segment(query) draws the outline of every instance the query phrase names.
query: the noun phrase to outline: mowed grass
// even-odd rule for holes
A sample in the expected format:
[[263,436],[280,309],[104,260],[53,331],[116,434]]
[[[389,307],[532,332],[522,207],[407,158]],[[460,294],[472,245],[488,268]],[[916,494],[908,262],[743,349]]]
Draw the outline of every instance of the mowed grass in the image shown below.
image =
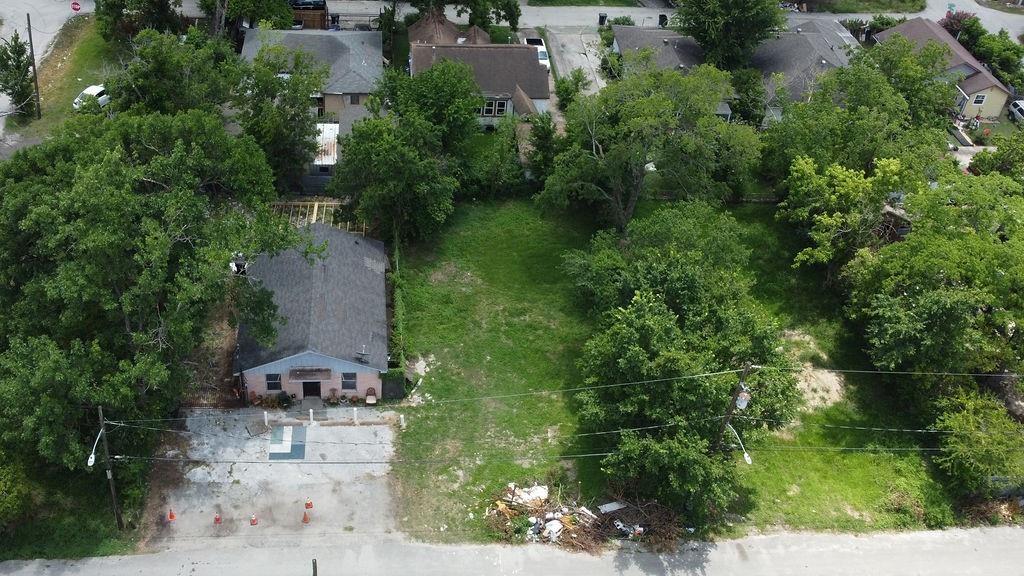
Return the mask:
[[[428,358],[430,368],[415,394],[431,398],[423,405],[404,409],[409,428],[399,436],[395,466],[397,515],[401,529],[414,537],[437,541],[487,541],[491,538],[482,515],[495,494],[509,482],[546,481],[557,479],[572,486],[575,469],[554,458],[570,448],[566,435],[575,432],[575,418],[561,389],[580,383],[575,364],[579,348],[593,328],[573,299],[572,288],[559,268],[563,251],[585,246],[592,231],[588,223],[570,221],[564,214],[546,215],[527,199],[462,204],[436,241],[405,249],[403,272],[411,356]],[[480,400],[475,398],[540,391],[554,391],[542,394]]]
[[48,476],[37,475],[34,511],[3,535],[0,547],[0,561],[16,559],[52,558],[76,558],[130,553],[135,543],[134,532],[121,533],[117,529],[111,507],[109,490],[99,465],[92,473],[70,473]]
[[[834,427],[921,428],[921,423],[908,418],[893,390],[893,382],[874,375],[846,375],[844,398],[833,405],[802,413],[795,426],[783,432],[750,440],[748,447],[755,463],[751,466],[737,460],[744,493],[735,510],[749,519],[739,528],[862,531],[938,527],[954,523],[953,500],[942,488],[924,448],[934,447],[934,434],[868,431]],[[752,253],[750,268],[755,281],[751,294],[768,310],[788,335],[787,344],[796,360],[824,368],[871,369],[856,328],[844,322],[842,296],[823,286],[821,271],[791,268],[792,259],[804,245],[801,235],[788,224],[776,221],[774,204],[752,204],[727,208],[745,230],[744,240]],[[861,448],[879,448],[870,452]]]
[[105,77],[116,68],[118,47],[108,43],[99,35],[94,18],[87,16],[78,16],[68,20],[55,38],[52,49],[39,67],[39,84],[42,118],[18,119],[12,123],[16,131],[27,137],[39,138],[47,135],[73,112],[72,101],[86,86],[102,83]]
[[923,11],[926,6],[926,0],[822,0],[811,5],[811,10],[817,12],[848,13],[877,13],[896,12],[913,13]]

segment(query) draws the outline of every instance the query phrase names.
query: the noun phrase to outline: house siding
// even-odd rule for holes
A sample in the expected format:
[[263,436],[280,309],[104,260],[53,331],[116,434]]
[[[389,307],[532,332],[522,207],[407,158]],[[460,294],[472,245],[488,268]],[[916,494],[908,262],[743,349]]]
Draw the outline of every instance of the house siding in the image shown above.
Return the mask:
[[351,94],[339,94],[323,93],[325,114],[321,121],[336,121],[346,108],[354,106],[365,107],[369,95],[362,93],[358,94],[359,104],[351,104],[350,101]]
[[[963,110],[963,114],[968,117],[974,117],[979,115],[985,118],[996,118],[1000,116],[1005,108],[1008,95],[997,88],[993,87],[973,94],[969,94]],[[974,98],[980,94],[984,94],[986,98],[984,103],[980,105],[973,104]]]
[[[321,396],[328,397],[334,388],[339,396],[364,398],[368,388],[375,388],[378,396],[381,392],[381,380],[379,371],[369,366],[328,356],[313,352],[307,352],[242,371],[247,397],[274,395],[277,391],[268,392],[266,386],[266,374],[281,374],[281,390],[299,399],[303,398],[303,379],[290,379],[290,371],[297,368],[330,370],[330,378],[321,380]],[[341,390],[342,373],[356,373],[356,390]]]

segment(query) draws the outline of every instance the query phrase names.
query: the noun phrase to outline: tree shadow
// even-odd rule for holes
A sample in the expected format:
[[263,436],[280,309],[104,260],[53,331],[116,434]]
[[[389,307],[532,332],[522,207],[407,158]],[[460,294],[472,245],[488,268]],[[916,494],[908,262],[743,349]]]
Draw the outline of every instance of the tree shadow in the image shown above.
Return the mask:
[[715,542],[693,541],[685,541],[674,552],[658,554],[642,550],[635,546],[622,546],[614,555],[614,564],[617,572],[638,571],[647,575],[707,575],[707,566],[710,554],[717,546]]

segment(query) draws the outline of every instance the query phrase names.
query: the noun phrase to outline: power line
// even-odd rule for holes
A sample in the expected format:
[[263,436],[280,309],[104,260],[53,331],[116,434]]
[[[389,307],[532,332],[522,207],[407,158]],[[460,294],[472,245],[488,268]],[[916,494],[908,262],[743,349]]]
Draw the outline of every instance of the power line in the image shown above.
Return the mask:
[[[800,421],[795,424],[802,426],[813,426],[825,428],[883,432],[918,433],[951,433],[956,432],[953,430],[923,429],[899,428],[869,427],[863,426],[837,425],[825,424],[812,422]],[[737,415],[733,417],[747,420],[783,424],[790,424],[791,422],[773,419],[754,417],[741,415]]]
[[[159,461],[200,464],[255,464],[274,465],[278,464],[297,465],[356,465],[429,464],[452,463],[458,459],[401,459],[379,460],[314,460],[310,461],[302,460],[225,460],[194,458],[120,455],[115,455],[111,457],[115,461]],[[537,457],[536,460],[556,461],[608,456],[614,454],[611,452],[572,454],[547,457]],[[488,461],[506,461],[510,462],[521,461],[522,457],[508,458],[493,458]]]
[[[845,369],[813,368],[816,370],[835,373],[864,374],[901,375],[936,376],[956,376],[979,377],[1019,378],[1023,375],[1015,373],[978,373],[954,372],[903,371],[881,370],[853,369]],[[776,369],[799,372],[805,369],[796,367],[779,367]]]
[[[636,385],[661,383],[743,372],[741,368],[721,371],[654,379],[567,388],[538,390],[517,393],[449,399],[434,400],[412,407],[427,406],[442,404],[513,398],[556,393],[574,392],[587,390],[631,386]],[[153,422],[187,420],[194,417],[176,417],[174,418],[129,419],[110,421],[111,424],[117,424],[133,422]],[[222,416],[206,416],[200,418],[216,418]]]

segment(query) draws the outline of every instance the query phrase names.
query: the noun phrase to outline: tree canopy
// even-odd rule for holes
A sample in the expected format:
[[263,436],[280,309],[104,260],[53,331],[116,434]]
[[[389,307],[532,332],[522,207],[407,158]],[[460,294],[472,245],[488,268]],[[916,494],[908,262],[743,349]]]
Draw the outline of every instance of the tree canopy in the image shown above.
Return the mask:
[[[31,116],[36,110],[32,72],[32,63],[28,45],[15,30],[10,39],[0,39],[0,91],[10,97],[12,110],[23,117]],[[1,114],[7,111],[0,111]]]
[[[739,241],[740,225],[708,204],[692,202],[661,209],[649,217],[630,222],[623,241],[611,230],[596,234],[589,250],[567,252],[564,267],[583,298],[602,314],[601,328],[584,346],[579,365],[588,385],[655,380],[649,386],[596,388],[579,394],[581,422],[595,430],[655,426],[660,428],[621,435],[612,454],[601,463],[606,472],[629,483],[639,494],[682,507],[702,529],[715,526],[736,494],[734,463],[712,449],[736,379],[736,375],[690,376],[733,368],[749,360],[765,366],[751,380],[757,401],[748,408],[753,416],[783,421],[790,417],[798,399],[792,375],[778,369],[789,365],[780,348],[774,325],[747,294],[751,282],[741,270],[750,256]],[[735,424],[741,435],[759,428],[752,419]]]
[[672,70],[658,70],[640,64],[620,80],[610,84],[597,94],[580,96],[566,113],[567,131],[566,146],[555,158],[553,168],[536,199],[552,207],[565,207],[572,201],[581,201],[596,206],[613,225],[623,231],[633,216],[638,202],[648,189],[655,173],[660,176],[673,197],[719,199],[737,192],[736,188],[756,163],[758,148],[756,135],[748,125],[729,126],[714,114],[717,106],[731,91],[728,74],[709,66],[700,66],[684,75]]
[[731,70],[747,65],[758,45],[786,26],[785,16],[776,0],[694,0],[680,3],[672,22],[673,27],[682,33],[693,37],[702,48],[707,62],[724,69]]
[[506,22],[513,31],[518,30],[518,24],[521,13],[520,4],[515,0],[459,0],[451,3],[446,0],[411,0],[410,5],[418,10],[421,15],[437,11],[443,12],[450,3],[454,5],[459,16],[468,15],[468,21],[470,25],[476,25],[487,30],[493,25]]
[[96,16],[100,33],[107,41],[117,38],[121,39],[133,36],[137,31],[148,28],[160,31],[174,30],[180,25],[177,9],[181,7],[181,0],[103,0],[96,5]]
[[265,203],[274,196],[271,171],[253,138],[228,136],[219,116],[195,110],[175,115],[115,116],[82,115],[72,119],[42,144],[19,151],[12,159],[0,164],[0,211],[4,222],[0,235],[0,323],[6,336],[0,352],[0,439],[5,449],[39,461],[80,469],[95,433],[90,408],[102,404],[114,418],[158,417],[173,409],[188,375],[181,359],[197,346],[211,311],[230,299],[237,304],[238,318],[252,323],[265,340],[273,336],[274,311],[266,291],[229,272],[228,263],[235,251],[250,255],[281,250],[297,242],[297,233],[283,220],[270,214]]

